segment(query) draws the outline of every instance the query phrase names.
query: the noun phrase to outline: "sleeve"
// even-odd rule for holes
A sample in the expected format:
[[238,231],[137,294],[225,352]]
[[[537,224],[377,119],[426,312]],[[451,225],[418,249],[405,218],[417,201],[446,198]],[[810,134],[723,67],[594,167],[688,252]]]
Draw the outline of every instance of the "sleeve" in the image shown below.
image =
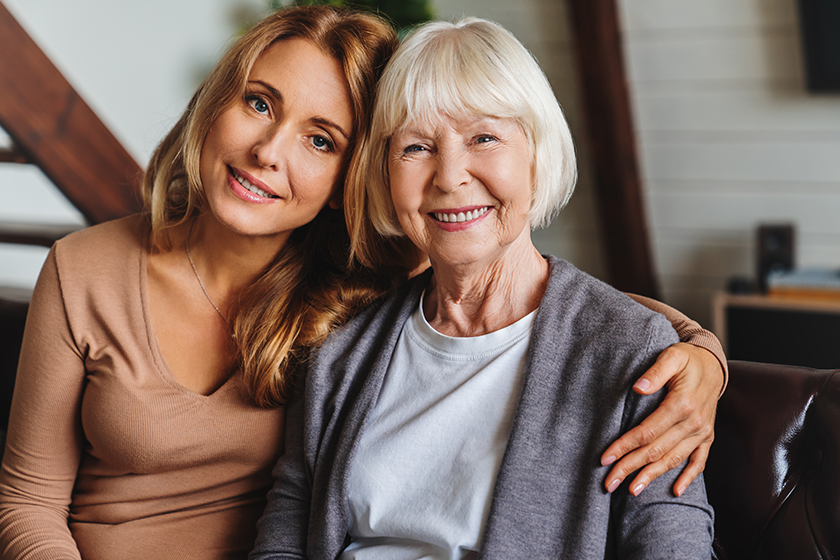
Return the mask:
[[728,381],[728,364],[721,343],[713,333],[705,329],[698,323],[677,310],[656,300],[633,294],[626,294],[640,304],[655,312],[662,314],[669,320],[676,331],[681,341],[707,350],[717,358],[722,368],[724,376],[724,381],[721,394],[725,391]]
[[294,394],[286,406],[285,433],[285,449],[273,472],[275,482],[267,497],[267,505],[263,515],[257,524],[258,533],[254,549],[249,556],[249,560],[280,559],[300,559],[305,558],[312,492],[311,475],[306,463],[304,446],[305,390],[305,377],[302,373],[297,376]]
[[[671,490],[682,469],[678,467],[669,471],[656,479],[638,496],[634,497],[629,493],[630,476],[611,498],[610,507],[618,559],[636,559],[711,558],[713,534],[713,510],[708,502],[701,473],[693,485],[689,486],[681,497],[677,498]],[[630,391],[625,402],[622,421],[622,432],[640,423],[662,402],[662,391],[653,396],[642,396]],[[669,327],[661,321],[656,321],[650,333],[646,354],[652,358],[668,344],[663,342],[663,331]]]
[[61,290],[55,246],[50,252],[40,274],[29,307],[12,403],[7,441],[0,476],[0,555],[5,559],[21,560],[41,558],[81,560],[80,554],[68,526],[69,505],[81,455],[83,440],[80,413],[85,377],[84,357],[76,345],[69,326]]

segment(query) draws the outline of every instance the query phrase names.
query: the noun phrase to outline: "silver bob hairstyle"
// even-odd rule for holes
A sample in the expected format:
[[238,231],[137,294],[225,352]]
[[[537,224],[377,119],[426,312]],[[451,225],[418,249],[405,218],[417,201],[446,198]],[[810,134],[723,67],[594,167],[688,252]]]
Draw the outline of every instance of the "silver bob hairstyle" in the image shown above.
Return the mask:
[[441,116],[479,115],[516,119],[530,143],[532,158],[532,201],[528,216],[531,230],[547,226],[568,201],[574,189],[577,176],[574,148],[568,125],[545,75],[532,55],[511,33],[496,23],[476,18],[466,18],[454,23],[438,21],[421,26],[402,42],[388,64],[380,81],[370,131],[350,182],[358,190],[365,184],[367,199],[346,200],[362,207],[369,205],[368,215],[373,227],[381,236],[404,236],[396,216],[390,194],[388,166],[388,142],[393,134],[411,122],[434,122]]

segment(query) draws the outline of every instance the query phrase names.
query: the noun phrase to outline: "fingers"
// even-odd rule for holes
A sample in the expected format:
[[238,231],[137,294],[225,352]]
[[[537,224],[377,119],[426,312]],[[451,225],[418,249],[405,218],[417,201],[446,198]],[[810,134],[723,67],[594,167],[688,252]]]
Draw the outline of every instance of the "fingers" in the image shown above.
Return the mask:
[[[679,407],[673,406],[660,406],[647,418],[643,422],[626,433],[608,447],[601,457],[601,464],[607,466],[635,450],[648,448],[662,435],[684,418],[679,418],[676,414]],[[624,476],[641,467],[641,463],[637,467],[626,472]],[[660,456],[654,456],[652,460],[658,460]],[[663,449],[668,449],[677,443],[675,443]],[[666,400],[671,397],[670,393]]]
[[682,464],[687,454],[691,453],[689,462],[674,484],[673,489],[675,496],[681,496],[689,485],[704,469],[710,443],[702,443],[695,448],[699,437],[683,441],[659,460],[648,464],[637,474],[629,485],[630,493],[634,496],[638,496],[655,479]]
[[640,447],[628,453],[619,461],[613,467],[605,480],[605,485],[608,491],[613,492],[632,473],[639,471],[630,486],[631,494],[637,495],[654,480],[666,472],[680,465],[701,442],[703,437],[699,434],[689,435],[684,422],[668,430],[661,436],[653,440],[648,444]]
[[637,495],[654,480],[666,472],[679,466],[690,455],[691,461],[675,484],[675,493],[678,488],[681,494],[688,485],[703,470],[713,438],[714,407],[702,407],[698,410],[693,404],[693,400],[681,394],[681,389],[676,389],[668,395],[659,408],[638,426],[628,432],[608,448],[602,456],[602,465],[613,464],[616,458],[622,457],[613,467],[605,481],[605,486],[611,493],[633,472],[640,471],[630,485],[631,494]]
[[638,426],[629,431],[608,447],[601,457],[602,465],[614,465],[604,483],[608,491],[614,492],[631,473],[638,472],[630,485],[631,494],[637,495],[659,476],[683,463],[688,456],[692,458],[675,483],[674,490],[678,496],[703,470],[714,435],[714,417],[722,377],[719,373],[720,363],[707,350],[680,343],[665,350],[634,387],[638,392],[650,394],[667,384],[669,392],[658,408]]
[[711,446],[711,441],[702,443],[691,455],[689,463],[675,483],[673,488],[676,496],[681,496],[687,487],[693,482],[695,478],[705,470],[706,461],[707,461]]
[[664,350],[658,357],[654,365],[650,367],[634,385],[632,389],[641,394],[652,394],[659,390],[670,380],[676,375],[682,372],[689,362],[691,356],[688,349],[684,345],[676,344]]

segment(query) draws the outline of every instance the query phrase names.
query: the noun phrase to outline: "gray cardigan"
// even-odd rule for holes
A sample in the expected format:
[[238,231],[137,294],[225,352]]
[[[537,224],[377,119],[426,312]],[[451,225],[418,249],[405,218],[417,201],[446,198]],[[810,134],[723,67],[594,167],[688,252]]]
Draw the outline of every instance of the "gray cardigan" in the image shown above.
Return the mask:
[[[528,367],[510,438],[497,478],[479,557],[483,559],[710,558],[714,512],[707,502],[701,476],[678,499],[671,493],[679,468],[658,478],[638,497],[628,495],[627,482],[612,495],[603,490],[608,468],[600,466],[599,457],[609,444],[655,409],[662,397],[640,397],[629,388],[663,349],[679,340],[667,320],[561,260],[549,256],[550,279],[534,323],[527,358]],[[268,497],[268,507],[258,525],[259,535],[251,559],[278,558],[332,559],[338,557],[349,541],[348,479],[357,445],[376,401],[401,329],[416,307],[432,273],[428,272],[411,281],[392,296],[377,302],[333,335],[311,355],[308,371],[296,379],[296,393],[286,411],[286,451],[275,469],[276,482]]]

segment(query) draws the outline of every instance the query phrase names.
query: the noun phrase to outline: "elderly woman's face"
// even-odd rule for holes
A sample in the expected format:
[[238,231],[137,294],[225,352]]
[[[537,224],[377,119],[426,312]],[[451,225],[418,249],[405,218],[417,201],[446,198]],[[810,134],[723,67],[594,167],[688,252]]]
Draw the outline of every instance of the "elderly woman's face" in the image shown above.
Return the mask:
[[490,263],[501,258],[515,240],[524,235],[531,236],[527,215],[530,208],[532,189],[532,160],[528,139],[515,119],[477,116],[458,118],[441,117],[435,124],[409,123],[391,137],[389,147],[389,165],[391,194],[398,218],[403,229],[416,245],[430,256],[433,262],[448,264]]

